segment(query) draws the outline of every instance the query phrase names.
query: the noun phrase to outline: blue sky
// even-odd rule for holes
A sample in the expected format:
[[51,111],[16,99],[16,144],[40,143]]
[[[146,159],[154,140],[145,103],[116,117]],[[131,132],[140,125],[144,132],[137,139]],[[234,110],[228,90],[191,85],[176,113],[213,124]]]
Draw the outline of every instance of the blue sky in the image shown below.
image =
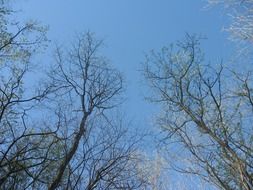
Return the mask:
[[[206,60],[214,63],[218,63],[222,59],[226,61],[232,52],[233,44],[227,38],[229,37],[222,30],[228,21],[226,15],[218,8],[206,9],[206,0],[71,0],[45,0],[41,1],[37,0],[24,0],[15,2],[16,9],[23,10],[21,14],[23,19],[34,19],[45,25],[49,25],[48,38],[53,42],[68,43],[72,41],[77,33],[81,32],[90,31],[94,32],[98,38],[104,39],[106,45],[103,51],[115,67],[122,71],[126,79],[127,88],[126,93],[127,100],[124,106],[124,112],[137,123],[139,128],[149,128],[154,114],[157,114],[157,109],[152,105],[144,101],[145,88],[142,83],[140,74],[141,62],[144,61],[144,54],[153,49],[158,50],[164,46],[183,38],[186,32],[204,35],[208,38],[203,42],[203,46],[206,56]],[[49,46],[53,47],[53,43]]]
[[111,61],[111,63],[123,73],[125,77],[127,86],[126,95],[126,101],[123,108],[128,117],[133,120],[137,127],[144,129],[151,129],[153,116],[159,112],[155,107],[144,100],[144,96],[147,92],[141,81],[141,76],[139,71],[141,68],[141,62],[144,61],[144,55],[153,49],[158,50],[164,46],[183,38],[186,32],[200,34],[206,36],[207,40],[203,41],[203,48],[206,55],[206,61],[210,61],[214,64],[219,62],[221,59],[228,60],[232,50],[233,45],[228,39],[227,33],[222,31],[227,22],[227,17],[222,10],[218,8],[206,9],[206,0],[71,0],[16,0],[15,7],[18,10],[22,10],[19,15],[25,20],[33,18],[43,24],[49,26],[48,37],[52,42],[49,46],[49,50],[45,52],[49,57],[40,61],[40,63],[51,61],[50,57],[52,54],[51,50],[55,42],[62,44],[70,43],[78,32],[93,31],[99,39],[104,39],[105,45],[103,52]]
[[[77,33],[84,32],[89,30],[95,33],[98,38],[104,39],[106,45],[103,51],[106,56],[111,60],[112,64],[123,72],[126,79],[127,87],[127,91],[126,95],[127,99],[126,111],[129,116],[145,127],[150,123],[150,116],[155,113],[155,108],[143,100],[144,90],[141,80],[139,70],[145,54],[152,49],[158,50],[164,46],[183,38],[185,33],[195,33],[205,35],[208,39],[203,42],[203,46],[207,56],[207,60],[216,62],[221,58],[226,59],[230,52],[231,44],[227,39],[226,33],[222,31],[227,17],[218,8],[206,9],[206,0],[76,0],[72,1],[68,0],[45,0],[41,1],[35,0],[24,0],[22,1],[15,1],[16,10],[22,10],[21,14],[24,19],[34,19],[49,27],[48,36],[52,42],[68,43],[72,41]],[[146,120],[147,123],[143,124]]]

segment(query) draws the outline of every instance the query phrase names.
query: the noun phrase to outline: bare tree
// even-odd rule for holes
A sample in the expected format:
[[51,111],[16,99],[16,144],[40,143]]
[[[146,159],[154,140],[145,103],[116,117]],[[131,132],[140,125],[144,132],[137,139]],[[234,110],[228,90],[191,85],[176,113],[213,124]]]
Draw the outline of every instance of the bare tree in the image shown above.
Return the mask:
[[183,162],[171,165],[178,171],[186,173],[196,174],[213,183],[219,188],[229,190],[249,190],[253,188],[252,165],[253,158],[252,151],[252,93],[252,72],[247,72],[245,75],[239,72],[235,72],[225,68],[221,65],[216,67],[204,64],[204,58],[200,48],[200,44],[199,39],[195,36],[187,35],[185,40],[177,43],[176,45],[168,48],[164,47],[160,53],[152,52],[147,57],[144,67],[144,75],[153,92],[151,96],[150,100],[159,104],[162,106],[162,112],[158,120],[159,125],[166,135],[162,142],[166,144],[174,142],[172,145],[176,144],[181,151],[176,152],[185,160],[189,163]]
[[66,95],[70,97],[70,106],[80,114],[81,117],[78,129],[73,129],[75,134],[72,144],[66,154],[64,159],[62,160],[56,176],[49,188],[50,189],[56,189],[60,182],[67,167],[76,153],[82,137],[86,134],[87,128],[87,123],[89,118],[100,113],[103,113],[106,109],[113,108],[115,104],[113,100],[122,90],[122,79],[120,74],[113,69],[110,69],[104,59],[98,56],[97,52],[102,42],[93,39],[89,32],[85,36],[78,39],[77,45],[74,45],[73,49],[68,53],[67,57],[61,53],[61,49],[57,49],[56,59],[57,63],[56,67],[51,76],[53,83],[59,89],[60,96]]

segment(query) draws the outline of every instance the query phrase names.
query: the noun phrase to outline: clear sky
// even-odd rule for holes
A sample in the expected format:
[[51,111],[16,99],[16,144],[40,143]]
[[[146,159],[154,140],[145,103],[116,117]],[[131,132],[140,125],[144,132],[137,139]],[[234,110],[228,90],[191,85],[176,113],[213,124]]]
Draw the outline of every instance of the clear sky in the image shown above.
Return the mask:
[[106,46],[104,50],[105,55],[111,60],[112,64],[123,72],[126,79],[127,88],[126,95],[127,99],[125,107],[127,115],[138,123],[143,128],[150,126],[150,122],[153,115],[157,111],[154,107],[143,100],[144,90],[145,89],[141,83],[141,78],[139,70],[144,59],[144,54],[152,49],[158,50],[164,46],[183,38],[185,33],[195,33],[205,35],[208,39],[203,42],[204,50],[208,60],[216,62],[222,58],[225,60],[230,56],[232,43],[227,40],[227,34],[221,31],[227,21],[223,12],[217,8],[205,9],[206,4],[206,0],[40,0],[16,0],[15,4],[16,8],[22,10],[22,16],[26,19],[35,19],[44,24],[49,26],[48,37],[52,42],[57,41],[61,43],[68,43],[73,39],[76,33],[89,30],[95,33],[97,37],[105,40]]

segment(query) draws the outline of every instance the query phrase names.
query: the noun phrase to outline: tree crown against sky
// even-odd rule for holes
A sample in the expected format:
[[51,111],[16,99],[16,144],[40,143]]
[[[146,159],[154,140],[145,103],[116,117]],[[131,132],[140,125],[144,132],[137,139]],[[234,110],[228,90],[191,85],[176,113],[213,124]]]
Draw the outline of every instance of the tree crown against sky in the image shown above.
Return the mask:
[[[243,74],[225,67],[221,64],[217,68],[211,65],[205,64],[200,47],[200,40],[195,36],[186,35],[186,39],[169,48],[163,48],[161,52],[153,52],[148,56],[144,65],[144,75],[153,92],[150,100],[161,105],[163,111],[158,119],[158,124],[164,132],[165,137],[161,142],[168,148],[170,143],[179,145],[178,149],[182,150],[181,155],[177,150],[175,154],[178,160],[172,160],[172,166],[178,171],[185,173],[198,175],[215,184],[221,189],[243,189],[248,190],[252,189],[252,129],[251,125],[252,121],[252,72],[247,72]],[[174,156],[172,151],[170,148],[165,152],[170,160]]]

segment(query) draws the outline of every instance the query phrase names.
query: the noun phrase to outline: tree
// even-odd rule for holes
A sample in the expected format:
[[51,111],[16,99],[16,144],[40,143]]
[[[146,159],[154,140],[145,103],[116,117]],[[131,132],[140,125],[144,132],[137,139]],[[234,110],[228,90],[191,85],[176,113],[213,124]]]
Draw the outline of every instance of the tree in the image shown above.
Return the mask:
[[71,105],[76,106],[76,110],[81,113],[81,119],[78,130],[76,130],[73,142],[61,164],[56,176],[49,189],[56,189],[59,184],[66,169],[76,152],[82,137],[84,136],[87,130],[87,126],[88,118],[95,112],[102,112],[107,109],[115,106],[109,101],[122,90],[122,80],[120,75],[115,71],[107,67],[105,61],[96,55],[97,50],[101,43],[100,41],[94,41],[89,32],[85,38],[79,39],[78,43],[68,55],[70,59],[66,60],[71,64],[66,69],[64,63],[65,59],[58,48],[57,53],[57,68],[51,75],[53,83],[58,89],[61,89],[61,95],[66,94],[70,96],[70,101],[73,99],[79,99],[81,104],[75,105],[75,102],[71,102]]
[[159,52],[152,52],[148,55],[143,68],[143,72],[149,86],[152,90],[151,101],[160,104],[162,108],[162,114],[157,120],[159,125],[166,135],[163,141],[166,144],[174,142],[172,145],[177,144],[177,150],[182,149],[185,151],[176,151],[183,159],[187,160],[188,164],[182,163],[172,165],[178,171],[198,175],[213,183],[220,189],[232,190],[249,190],[253,188],[253,176],[252,163],[253,159],[252,132],[252,113],[253,109],[252,92],[252,72],[243,73],[232,71],[222,65],[215,67],[210,65],[204,64],[204,57],[200,47],[200,40],[197,36],[186,35],[186,39],[173,46],[164,48]]

